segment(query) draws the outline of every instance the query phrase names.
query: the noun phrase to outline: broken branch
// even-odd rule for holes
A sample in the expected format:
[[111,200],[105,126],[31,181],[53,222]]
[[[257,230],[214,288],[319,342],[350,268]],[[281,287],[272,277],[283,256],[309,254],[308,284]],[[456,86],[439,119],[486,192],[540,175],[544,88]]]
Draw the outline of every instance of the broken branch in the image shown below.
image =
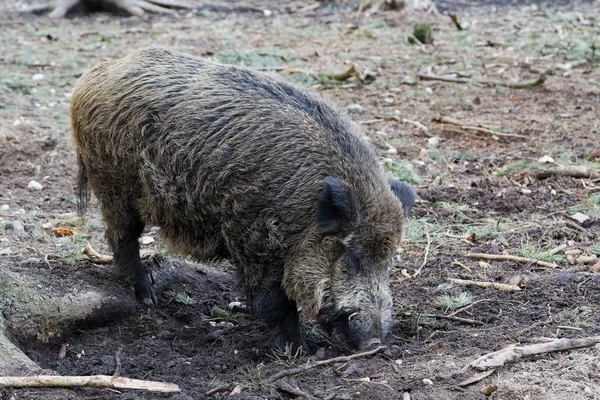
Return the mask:
[[180,392],[179,386],[175,384],[118,377],[104,375],[82,376],[64,376],[39,375],[35,376],[16,376],[0,377],[0,387],[11,387],[15,388],[34,387],[98,387],[128,389],[136,389],[160,392]]
[[94,263],[99,264],[109,264],[113,262],[113,257],[108,255],[103,255],[99,253],[91,246],[89,242],[86,242],[84,246],[83,253],[85,255]]
[[354,354],[349,356],[342,356],[320,361],[318,361],[313,364],[305,364],[299,367],[283,370],[276,374],[266,378],[260,383],[265,384],[271,383],[283,377],[296,374],[301,373],[313,368],[321,366],[330,364],[343,362],[344,363],[354,359],[363,357],[373,355],[387,348],[386,346],[380,346],[372,350]]
[[591,178],[593,179],[600,178],[600,171],[594,169],[586,166],[580,165],[558,165],[558,166],[547,168],[537,173],[537,177],[540,179],[544,179],[554,175],[561,176],[568,176],[578,178]]
[[532,264],[536,264],[542,266],[550,268],[555,268],[559,267],[556,264],[530,258],[516,256],[510,255],[500,255],[480,253],[472,253],[465,256],[469,258],[474,258],[490,260],[508,261],[512,261],[520,263]]
[[527,138],[527,136],[517,134],[497,132],[480,126],[465,124],[455,119],[449,117],[441,116],[432,120],[435,122],[453,125],[460,127],[463,130],[470,130],[488,134],[504,137],[510,137]]
[[501,86],[518,89],[534,87],[543,84],[546,79],[546,74],[542,73],[536,78],[532,80],[520,81],[503,81],[485,80],[481,80],[466,78],[460,78],[445,76],[441,76],[429,74],[417,74],[418,78],[422,80],[437,81],[457,83],[475,83],[484,84],[492,86]]
[[504,291],[520,291],[521,289],[518,285],[506,284],[494,282],[480,281],[464,280],[460,279],[450,278],[450,282],[460,285],[469,286],[476,286],[484,288],[493,288],[497,290]]

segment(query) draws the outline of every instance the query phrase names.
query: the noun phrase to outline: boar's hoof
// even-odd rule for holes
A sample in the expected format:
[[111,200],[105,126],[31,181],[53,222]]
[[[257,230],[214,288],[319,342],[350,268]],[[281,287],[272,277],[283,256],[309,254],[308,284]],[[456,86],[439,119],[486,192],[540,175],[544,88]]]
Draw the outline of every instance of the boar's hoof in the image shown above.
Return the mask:
[[139,276],[134,284],[136,300],[144,305],[149,308],[157,307],[158,303],[157,299],[152,288],[154,281],[154,277],[150,271],[149,273]]

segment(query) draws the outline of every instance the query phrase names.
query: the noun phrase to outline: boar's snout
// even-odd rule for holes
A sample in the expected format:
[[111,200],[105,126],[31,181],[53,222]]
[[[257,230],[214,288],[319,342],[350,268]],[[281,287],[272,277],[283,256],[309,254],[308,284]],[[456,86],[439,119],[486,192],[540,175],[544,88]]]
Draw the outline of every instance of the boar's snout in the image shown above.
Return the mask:
[[378,346],[384,342],[385,338],[391,329],[392,323],[391,311],[386,309],[372,312],[360,312],[350,315],[348,319],[349,320],[348,335],[349,343],[355,348],[362,350],[368,350]]

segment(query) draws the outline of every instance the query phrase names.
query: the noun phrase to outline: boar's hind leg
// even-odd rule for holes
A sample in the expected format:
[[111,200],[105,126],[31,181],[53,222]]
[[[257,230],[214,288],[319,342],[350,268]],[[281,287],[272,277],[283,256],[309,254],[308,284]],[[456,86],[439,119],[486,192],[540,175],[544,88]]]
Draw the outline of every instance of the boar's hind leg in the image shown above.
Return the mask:
[[296,303],[288,299],[282,288],[278,286],[257,295],[254,300],[254,310],[257,316],[266,320],[271,330],[273,345],[285,351],[285,346],[292,344],[294,353],[299,347],[308,353],[309,349],[301,334],[300,329],[299,316]]
[[133,284],[137,301],[149,307],[157,306],[157,301],[152,288],[152,277],[151,272],[146,269],[141,260],[140,253],[140,246],[138,240],[144,229],[144,224],[140,217],[138,212],[132,207],[128,207],[125,202],[118,204],[113,203],[117,207],[103,207],[103,214],[107,225],[106,238],[113,250],[114,256],[114,261],[117,275],[125,279],[129,282]]

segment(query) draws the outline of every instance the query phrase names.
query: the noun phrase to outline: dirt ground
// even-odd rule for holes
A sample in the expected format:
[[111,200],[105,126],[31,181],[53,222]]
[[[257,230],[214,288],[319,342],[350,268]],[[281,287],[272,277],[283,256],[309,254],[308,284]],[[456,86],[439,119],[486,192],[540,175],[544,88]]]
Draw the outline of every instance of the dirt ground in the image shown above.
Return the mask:
[[[318,399],[434,399],[600,399],[600,347],[542,355],[505,366],[482,381],[462,388],[448,375],[483,354],[537,338],[574,338],[600,335],[600,265],[570,263],[564,251],[581,251],[574,256],[600,256],[600,181],[562,176],[537,179],[541,156],[551,156],[556,163],[600,168],[600,75],[596,47],[600,42],[599,8],[597,3],[558,3],[443,1],[436,12],[382,10],[357,12],[350,3],[302,9],[310,3],[261,1],[249,8],[234,0],[206,5],[178,16],[118,17],[102,13],[55,21],[19,11],[28,1],[4,1],[0,11],[0,268],[37,276],[41,286],[64,285],[76,287],[82,281],[111,285],[110,267],[93,265],[80,252],[85,241],[107,254],[102,222],[94,202],[84,223],[75,215],[75,154],[68,127],[69,98],[77,76],[96,63],[120,57],[142,46],[161,45],[219,61],[278,71],[289,78],[315,87],[350,113],[378,149],[390,174],[414,183],[419,197],[391,278],[396,323],[383,354],[311,370],[288,379],[288,383]],[[177,383],[183,392],[175,395],[111,389],[0,389],[0,399],[284,399],[293,397],[259,380],[288,367],[340,355],[340,349],[305,320],[314,355],[298,357],[264,347],[265,325],[243,313],[215,319],[214,306],[224,309],[238,299],[229,265],[193,266],[224,271],[201,285],[176,285],[160,295],[158,310],[139,309],[133,317],[105,326],[83,326],[68,335],[19,344],[40,366],[64,375],[114,374],[119,359],[121,376]],[[531,80],[544,72],[547,80],[541,85],[517,90],[498,85],[418,80],[419,73],[502,81]],[[556,263],[556,268],[510,261],[483,261],[467,257],[469,253],[511,254]],[[374,73],[375,81],[363,84],[355,79],[338,82],[324,75],[348,69],[353,63]],[[513,292],[449,284],[449,278],[519,284],[522,290]],[[434,45],[411,44],[408,39],[415,23],[432,24]],[[176,260],[164,247],[154,228],[145,233],[157,240],[143,248]],[[51,230],[60,225],[74,228],[74,237],[57,238]],[[456,11],[467,30],[458,30],[444,10]],[[447,320],[430,315],[448,315],[469,304],[456,315],[469,321]],[[440,115],[460,121],[462,126],[436,122]],[[590,219],[579,223],[570,217],[579,211]],[[31,179],[41,183],[43,190],[28,190]],[[498,385],[490,396],[480,392],[488,385]],[[57,356],[62,345],[69,344],[65,359]],[[229,395],[237,385],[242,393]],[[568,247],[551,254],[560,244]]]

